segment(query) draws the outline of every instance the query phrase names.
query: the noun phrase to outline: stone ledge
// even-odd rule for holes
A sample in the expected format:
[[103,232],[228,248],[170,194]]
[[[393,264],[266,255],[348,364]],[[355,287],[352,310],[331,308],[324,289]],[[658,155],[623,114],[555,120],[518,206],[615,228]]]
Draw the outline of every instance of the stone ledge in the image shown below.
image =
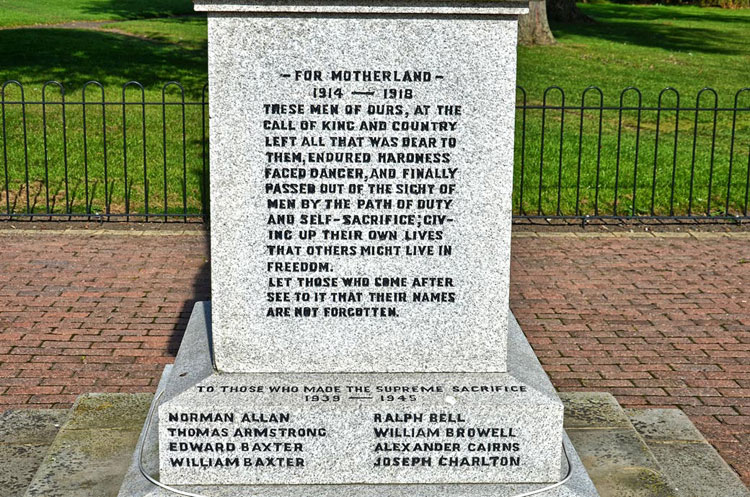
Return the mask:
[[275,0],[195,0],[195,11],[226,14],[243,13],[288,14],[357,14],[361,15],[384,14],[411,14],[465,16],[496,16],[519,15],[528,13],[528,2],[524,0],[456,0],[452,1],[428,0],[380,0],[365,2],[355,2],[348,0],[309,0],[303,1]]
[[[608,445],[574,442],[578,454],[588,469],[600,468],[592,473],[601,497],[620,497],[624,496],[655,497],[667,495],[678,497],[746,497],[750,494],[733,471],[724,462],[681,411],[674,409],[632,409],[622,410],[611,395],[602,393],[576,393],[561,394],[566,405],[566,427],[573,433],[599,433],[598,442],[608,441]],[[13,440],[24,442],[23,451],[9,452],[6,465],[12,472],[14,487],[3,485],[0,489],[0,497],[21,497],[32,475],[23,481],[23,472],[34,472],[41,461],[58,424],[68,416],[68,412],[60,410],[25,410],[3,414],[5,422],[1,426],[12,428],[8,417],[32,416],[34,433],[12,435]],[[62,457],[59,462],[65,470],[49,474],[45,495],[63,495],[67,497],[115,497],[117,490],[102,491],[106,482],[103,476],[94,474],[97,461],[85,459],[70,467]],[[629,441],[638,445],[638,439],[616,435],[624,432],[626,419],[632,421],[639,435],[653,453],[660,469],[622,469],[614,465],[604,468],[597,460],[595,454],[605,454],[604,450],[613,450],[621,454],[630,452],[621,445]],[[147,407],[143,401],[118,399],[112,409],[128,408],[130,414],[123,415],[126,420],[145,417]],[[173,493],[159,491],[144,480],[136,486],[142,493],[120,494],[159,497],[174,497]],[[64,486],[66,481],[76,477],[75,471],[82,471],[90,475],[89,487],[73,489]],[[96,397],[87,396],[87,404],[93,408]],[[116,482],[123,478],[121,473],[109,477]],[[60,454],[49,453],[48,458],[59,458]],[[671,485],[665,487],[663,482],[665,478]],[[172,367],[166,366],[165,377]],[[34,446],[34,441],[46,443]],[[109,412],[108,418],[118,417]],[[564,493],[559,495],[571,496],[576,494]],[[115,445],[110,437],[108,444]],[[107,404],[106,397],[99,398]],[[136,467],[136,476],[141,476]],[[78,423],[84,430],[86,425]],[[556,496],[551,493],[543,497]],[[104,425],[113,424],[107,420]]]
[[26,492],[24,497],[102,497],[115,495],[120,484],[136,442],[148,405],[152,398],[152,394],[84,394],[78,398],[67,421],[57,434]]
[[3,462],[3,469],[0,473],[0,497],[21,497],[27,488],[43,459],[49,447],[53,442],[58,431],[68,416],[68,411],[60,409],[24,409],[0,412],[0,458]]
[[659,462],[662,472],[675,488],[677,497],[750,497],[750,493],[737,475],[706,440],[683,412],[677,409],[626,409],[625,413],[631,421],[635,429],[644,440]]

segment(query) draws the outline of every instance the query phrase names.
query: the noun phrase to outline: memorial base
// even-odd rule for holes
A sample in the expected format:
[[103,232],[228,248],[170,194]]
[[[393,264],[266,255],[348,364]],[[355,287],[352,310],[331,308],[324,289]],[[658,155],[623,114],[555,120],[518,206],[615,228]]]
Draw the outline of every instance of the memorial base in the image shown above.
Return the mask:
[[[168,497],[176,494],[147,480],[141,473],[138,462],[152,478],[182,492],[209,497],[311,497],[324,496],[391,497],[479,496],[512,497],[542,490],[541,497],[596,496],[597,492],[562,428],[562,404],[514,318],[509,319],[508,373],[445,373],[223,374],[214,371],[210,355],[210,304],[198,303],[194,310],[174,366],[165,373],[156,396],[152,422],[144,428],[139,446],[118,497]],[[569,475],[563,486],[550,487]]]

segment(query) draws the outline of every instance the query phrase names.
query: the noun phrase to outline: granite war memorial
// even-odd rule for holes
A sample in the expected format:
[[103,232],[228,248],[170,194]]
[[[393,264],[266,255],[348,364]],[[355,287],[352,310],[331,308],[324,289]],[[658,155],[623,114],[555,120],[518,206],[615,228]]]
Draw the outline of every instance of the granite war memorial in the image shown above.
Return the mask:
[[174,365],[165,371],[132,466],[120,491],[120,497],[184,495],[227,496],[518,496],[593,496],[597,494],[563,430],[563,406],[508,307],[517,20],[527,10],[524,2],[289,0],[198,0],[196,10],[208,13],[211,159],[211,302],[197,303]]

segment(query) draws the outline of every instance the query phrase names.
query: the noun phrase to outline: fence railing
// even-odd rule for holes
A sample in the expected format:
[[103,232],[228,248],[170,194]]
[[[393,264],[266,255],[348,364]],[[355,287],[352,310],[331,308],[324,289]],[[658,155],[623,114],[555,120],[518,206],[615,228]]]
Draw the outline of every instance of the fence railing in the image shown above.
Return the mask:
[[185,90],[178,82],[168,82],[159,90],[149,91],[136,81],[123,84],[115,100],[103,85],[94,81],[84,84],[77,97],[69,97],[62,84],[53,81],[42,85],[38,99],[27,99],[25,86],[16,81],[9,81],[0,86],[0,97],[3,182],[0,197],[0,218],[112,220],[142,221],[146,220],[202,220],[208,213],[208,91],[206,85],[189,100]]
[[626,88],[617,96],[616,105],[606,105],[603,91],[597,87],[587,87],[573,104],[560,87],[552,86],[543,91],[540,103],[532,103],[523,88],[518,88],[514,214],[516,218],[598,219],[747,219],[750,184],[750,88],[741,89],[733,94],[731,106],[719,106],[719,94],[712,87],[700,90],[691,104],[685,105],[679,92],[673,88],[665,88],[658,95],[655,105],[644,105],[642,91],[634,87]]
[[[516,220],[658,219],[663,220],[689,219],[742,220],[750,218],[750,88],[743,88],[720,102],[719,94],[711,88],[701,89],[688,105],[675,88],[662,89],[654,104],[645,104],[641,90],[627,87],[610,103],[600,88],[588,87],[572,101],[560,87],[549,87],[540,95],[531,95],[519,87],[517,97],[513,210]],[[60,82],[50,82],[30,90],[17,81],[8,81],[0,87],[2,166],[0,190],[0,219],[133,220],[187,221],[204,219],[208,212],[208,87],[190,92],[174,81],[154,90],[132,81],[115,90],[92,80],[70,96]]]

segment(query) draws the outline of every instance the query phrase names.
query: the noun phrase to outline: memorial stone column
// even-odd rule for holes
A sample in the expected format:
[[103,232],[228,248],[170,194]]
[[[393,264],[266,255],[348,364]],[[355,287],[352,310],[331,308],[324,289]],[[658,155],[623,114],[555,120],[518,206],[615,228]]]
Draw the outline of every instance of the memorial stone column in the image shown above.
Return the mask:
[[563,406],[508,307],[515,109],[517,19],[528,10],[525,2],[296,0],[290,1],[198,0],[195,9],[208,14],[209,41],[211,238],[212,302],[197,304],[175,363],[162,382],[134,464],[119,496],[203,495],[208,496],[512,496],[536,492],[544,496],[593,496],[597,494],[563,432]]

